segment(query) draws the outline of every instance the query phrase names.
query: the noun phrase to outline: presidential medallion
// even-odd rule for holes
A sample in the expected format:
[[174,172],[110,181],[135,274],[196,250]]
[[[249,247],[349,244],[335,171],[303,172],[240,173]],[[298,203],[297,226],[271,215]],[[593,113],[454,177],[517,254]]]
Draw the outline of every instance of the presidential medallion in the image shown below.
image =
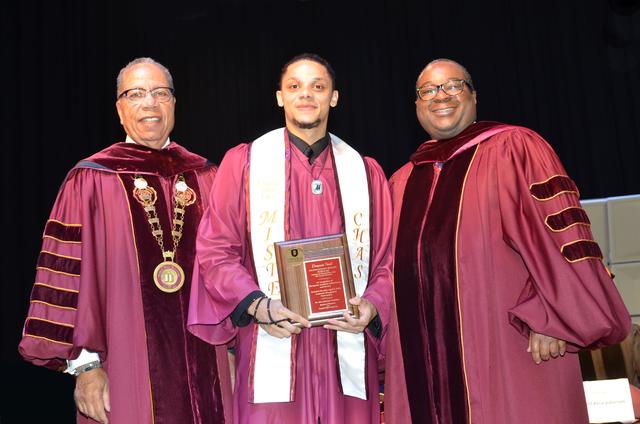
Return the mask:
[[185,278],[184,272],[181,266],[175,262],[171,261],[164,261],[155,268],[153,275],[154,282],[159,289],[164,292],[171,293],[178,291],[183,286]]

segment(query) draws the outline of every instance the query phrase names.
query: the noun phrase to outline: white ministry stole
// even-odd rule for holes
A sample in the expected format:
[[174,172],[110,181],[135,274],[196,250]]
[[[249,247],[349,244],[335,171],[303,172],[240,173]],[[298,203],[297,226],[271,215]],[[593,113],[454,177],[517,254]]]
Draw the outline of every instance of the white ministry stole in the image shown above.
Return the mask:
[[[249,183],[249,224],[255,270],[261,290],[273,299],[281,299],[273,243],[285,240],[285,212],[288,208],[286,191],[289,165],[286,161],[284,127],[263,135],[251,144]],[[356,151],[336,136],[330,134],[340,190],[347,237],[356,292],[359,297],[363,294],[368,282],[370,250],[370,220],[368,180],[363,159]],[[292,349],[292,338],[279,339],[270,335],[258,326],[254,349],[253,373],[249,378],[250,389],[249,400],[254,403],[283,402],[292,401],[294,397],[295,353]],[[367,399],[366,378],[365,333],[354,334],[338,331],[337,336],[337,356],[343,394],[363,399]]]

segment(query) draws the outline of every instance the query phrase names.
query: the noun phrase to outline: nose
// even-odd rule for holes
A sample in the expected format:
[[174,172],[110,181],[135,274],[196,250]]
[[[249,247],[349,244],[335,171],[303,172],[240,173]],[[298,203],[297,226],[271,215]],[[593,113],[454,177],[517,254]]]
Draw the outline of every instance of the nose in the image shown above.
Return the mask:
[[311,97],[311,91],[309,87],[305,86],[303,86],[300,91],[300,97],[303,98],[307,98]]
[[437,100],[436,101],[450,98],[451,96],[444,92],[443,86],[438,86],[438,90],[433,100]]
[[152,92],[147,92],[145,97],[143,101],[143,105],[146,106],[154,106],[157,104],[157,100],[156,99],[151,93]]

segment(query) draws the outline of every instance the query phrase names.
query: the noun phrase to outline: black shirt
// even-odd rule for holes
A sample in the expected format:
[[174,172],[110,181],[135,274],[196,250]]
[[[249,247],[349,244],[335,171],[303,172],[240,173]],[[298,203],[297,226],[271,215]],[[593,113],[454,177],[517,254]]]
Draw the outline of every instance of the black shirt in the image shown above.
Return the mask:
[[330,137],[329,133],[326,134],[321,138],[310,145],[292,133],[288,131],[289,141],[301,151],[308,159],[311,165],[315,160],[326,148],[329,145]]

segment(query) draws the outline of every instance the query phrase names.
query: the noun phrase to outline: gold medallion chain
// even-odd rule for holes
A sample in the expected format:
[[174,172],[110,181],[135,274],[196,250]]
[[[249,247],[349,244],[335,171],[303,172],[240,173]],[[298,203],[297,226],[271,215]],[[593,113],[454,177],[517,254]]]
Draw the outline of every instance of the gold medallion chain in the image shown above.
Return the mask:
[[161,290],[167,292],[175,292],[184,284],[184,272],[175,259],[177,249],[183,234],[183,230],[186,208],[196,202],[196,193],[187,185],[182,173],[177,177],[174,188],[173,216],[171,230],[173,245],[173,250],[165,250],[163,237],[164,233],[160,223],[155,205],[157,198],[157,192],[141,175],[135,174],[134,179],[134,185],[133,196],[143,208],[147,216],[147,220],[150,226],[152,234],[161,250],[164,261],[157,266],[153,276],[156,286]]

